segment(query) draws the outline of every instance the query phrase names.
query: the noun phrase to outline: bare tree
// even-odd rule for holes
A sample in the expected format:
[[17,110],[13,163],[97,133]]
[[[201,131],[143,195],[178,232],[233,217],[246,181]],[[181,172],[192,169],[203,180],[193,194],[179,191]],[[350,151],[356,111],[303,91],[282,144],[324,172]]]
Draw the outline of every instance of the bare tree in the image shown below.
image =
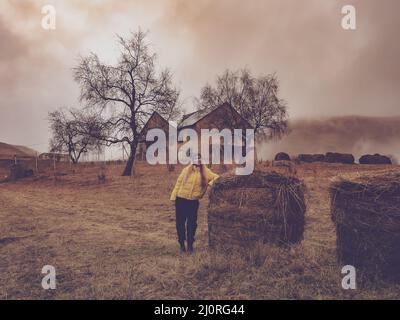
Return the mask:
[[86,114],[81,111],[70,109],[68,110],[61,109],[49,113],[50,128],[52,132],[52,137],[50,141],[50,152],[68,152],[70,159],[74,164],[78,163],[83,153],[93,150],[101,148],[100,140],[93,138],[102,136],[102,124],[97,116]]
[[104,127],[108,133],[103,139],[106,145],[121,144],[129,145],[129,159],[122,175],[127,176],[131,175],[134,164],[141,131],[151,114],[156,111],[168,120],[175,118],[179,115],[179,108],[177,103],[179,96],[179,91],[172,85],[172,76],[168,68],[158,73],[155,66],[156,55],[150,51],[145,41],[146,34],[139,29],[137,32],[133,33],[129,39],[118,37],[121,52],[118,62],[114,65],[103,64],[97,55],[93,53],[86,57],[82,57],[78,66],[74,70],[75,79],[81,86],[81,100],[86,102],[89,108],[96,109],[98,113],[102,115]]
[[287,121],[288,117],[286,103],[282,100],[278,98],[279,84],[275,74],[258,77],[253,77],[247,68],[235,72],[227,70],[222,75],[218,76],[215,87],[208,84],[204,86],[197,102],[198,109],[212,109],[217,107],[226,102],[230,103],[254,128],[256,132],[269,138],[282,136],[287,131],[288,125]]

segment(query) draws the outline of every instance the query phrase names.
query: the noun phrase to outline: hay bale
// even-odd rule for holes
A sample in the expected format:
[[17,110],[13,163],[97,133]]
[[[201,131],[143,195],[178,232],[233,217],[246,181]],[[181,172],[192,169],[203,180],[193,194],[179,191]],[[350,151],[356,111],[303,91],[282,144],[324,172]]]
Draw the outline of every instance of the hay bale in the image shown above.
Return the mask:
[[299,154],[297,159],[303,162],[309,163],[320,162],[324,162],[325,160],[325,155],[321,154]]
[[210,247],[249,246],[259,242],[278,244],[289,244],[301,241],[303,237],[305,208],[304,195],[304,184],[296,178],[279,174],[275,172],[270,173],[255,172],[250,176],[223,176],[215,183],[210,195],[210,203],[208,209],[209,243]]
[[276,155],[274,160],[277,161],[289,161],[291,160],[290,156],[287,153],[281,152],[277,154]]
[[364,155],[359,159],[359,163],[362,164],[367,164],[386,165],[391,165],[392,163],[391,159],[389,157],[378,154],[373,154],[375,155]]
[[336,153],[328,152],[325,156],[325,161],[329,163],[336,163],[349,164],[353,164],[355,163],[355,159],[353,155],[351,154]]
[[380,176],[359,178],[355,181],[349,181],[345,180],[334,183],[331,187],[331,208],[332,220],[336,223],[337,239],[337,255],[340,265],[352,265],[369,277],[373,276],[396,281],[400,281],[400,173],[393,173]]

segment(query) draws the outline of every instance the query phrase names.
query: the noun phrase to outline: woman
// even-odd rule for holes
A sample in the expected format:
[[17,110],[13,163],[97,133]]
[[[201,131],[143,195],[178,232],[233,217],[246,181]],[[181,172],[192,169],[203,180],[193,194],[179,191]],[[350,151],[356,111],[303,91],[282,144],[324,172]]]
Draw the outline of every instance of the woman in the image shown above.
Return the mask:
[[199,206],[199,201],[204,195],[207,190],[207,187],[213,183],[219,176],[202,164],[200,155],[197,155],[192,162],[192,164],[184,168],[178,178],[174,189],[171,196],[170,200],[175,202],[176,212],[176,226],[181,252],[186,252],[185,240],[187,240],[187,249],[189,252],[193,252],[193,244],[195,240],[195,235],[197,227],[197,214]]

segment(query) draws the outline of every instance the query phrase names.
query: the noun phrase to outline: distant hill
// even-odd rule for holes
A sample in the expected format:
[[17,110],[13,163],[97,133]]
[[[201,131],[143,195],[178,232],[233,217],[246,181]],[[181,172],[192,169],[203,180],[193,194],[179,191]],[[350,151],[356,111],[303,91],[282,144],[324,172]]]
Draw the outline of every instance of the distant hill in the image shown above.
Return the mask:
[[15,154],[17,157],[24,158],[32,158],[36,157],[36,151],[30,148],[23,146],[17,146],[4,143],[0,142],[0,159],[14,159]]
[[281,140],[273,142],[264,143],[258,147],[263,159],[269,159],[273,158],[275,154],[282,151],[294,155],[302,153],[325,153],[330,151],[337,152],[352,153],[358,159],[361,155],[379,153],[387,155],[391,155],[400,160],[400,117],[376,117],[346,116],[312,120],[295,120],[290,123],[291,132]]

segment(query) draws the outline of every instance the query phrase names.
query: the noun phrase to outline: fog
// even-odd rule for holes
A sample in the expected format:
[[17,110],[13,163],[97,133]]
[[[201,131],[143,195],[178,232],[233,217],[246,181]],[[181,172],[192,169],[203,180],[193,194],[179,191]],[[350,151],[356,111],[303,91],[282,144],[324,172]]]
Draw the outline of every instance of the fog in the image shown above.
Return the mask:
[[320,153],[333,152],[350,153],[354,155],[357,161],[363,154],[373,154],[378,153],[392,156],[399,161],[400,157],[400,117],[363,117],[350,116],[346,117],[338,117],[315,120],[302,120],[292,121],[290,125],[290,133],[278,141],[269,142],[258,145],[258,154],[261,158],[272,160],[277,152],[286,152],[294,156],[303,153]]

